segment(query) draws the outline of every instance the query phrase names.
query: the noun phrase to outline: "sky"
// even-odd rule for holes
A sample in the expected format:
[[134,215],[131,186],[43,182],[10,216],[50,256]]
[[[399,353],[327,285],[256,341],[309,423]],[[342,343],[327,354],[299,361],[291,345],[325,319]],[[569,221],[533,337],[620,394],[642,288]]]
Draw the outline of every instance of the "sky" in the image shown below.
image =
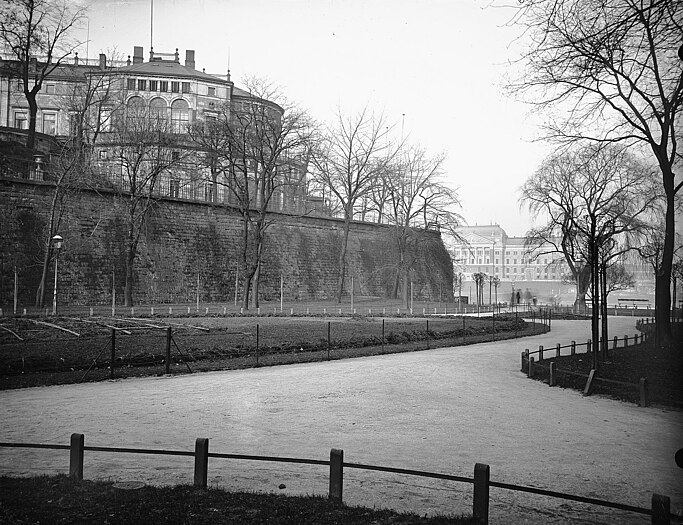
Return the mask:
[[520,29],[507,24],[513,13],[509,8],[491,6],[491,0],[89,0],[88,23],[83,29],[80,57],[96,58],[101,51],[111,57],[115,51],[123,58],[133,54],[133,46],[143,46],[146,61],[152,40],[155,52],[173,53],[177,47],[183,62],[187,48],[195,50],[196,69],[224,75],[229,67],[232,79],[238,87],[243,79],[254,76],[268,79],[279,86],[288,99],[307,109],[319,122],[331,122],[339,107],[344,114],[353,114],[366,106],[394,123],[394,132],[436,154],[446,151],[445,176],[447,183],[457,189],[462,205],[458,211],[470,225],[500,224],[510,236],[523,236],[533,222],[527,211],[519,206],[519,188],[551,150],[549,145],[534,140],[540,135],[530,107],[507,96],[503,88],[507,76],[514,75],[521,44]]

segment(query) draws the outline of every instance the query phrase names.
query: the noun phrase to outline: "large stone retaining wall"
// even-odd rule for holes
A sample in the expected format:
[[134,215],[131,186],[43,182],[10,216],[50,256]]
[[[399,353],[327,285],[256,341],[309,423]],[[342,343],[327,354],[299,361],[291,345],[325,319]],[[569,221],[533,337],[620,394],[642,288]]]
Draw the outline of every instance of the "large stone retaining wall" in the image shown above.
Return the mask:
[[[135,303],[161,303],[194,301],[199,277],[201,301],[232,301],[234,294],[240,239],[240,219],[236,211],[227,207],[180,200],[164,199],[158,201],[148,219],[140,242],[136,263]],[[59,259],[60,300],[70,304],[107,304],[111,302],[112,280],[119,298],[123,298],[125,237],[125,197],[104,191],[86,190],[70,196],[58,233],[64,237],[64,247]],[[283,280],[285,297],[289,300],[321,299],[334,297],[343,222],[336,219],[272,214],[273,224],[268,230],[260,292],[261,300],[279,299],[281,275]],[[0,180],[0,304],[6,307],[13,302],[14,268],[19,270],[19,304],[32,305],[40,276],[43,249],[41,244],[49,217],[50,202],[54,187],[49,183],[5,178]],[[394,287],[397,257],[392,227],[365,223],[353,223],[349,241],[347,289],[352,275],[356,295],[389,297]],[[452,289],[452,268],[450,259],[437,232],[428,232],[421,244],[412,278],[416,298],[438,298]]]

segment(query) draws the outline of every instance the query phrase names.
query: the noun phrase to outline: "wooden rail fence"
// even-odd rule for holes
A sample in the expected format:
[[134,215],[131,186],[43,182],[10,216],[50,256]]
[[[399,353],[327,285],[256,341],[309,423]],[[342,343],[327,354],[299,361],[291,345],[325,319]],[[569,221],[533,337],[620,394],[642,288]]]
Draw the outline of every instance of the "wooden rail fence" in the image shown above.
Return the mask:
[[329,466],[329,484],[328,497],[339,502],[343,501],[343,482],[344,468],[383,472],[468,483],[473,485],[473,516],[482,524],[488,524],[490,493],[490,487],[551,497],[651,516],[651,524],[662,525],[669,525],[672,520],[682,521],[683,517],[671,513],[669,497],[653,493],[651,500],[651,508],[647,508],[554,491],[493,481],[490,477],[490,466],[482,463],[475,463],[473,477],[466,477],[408,469],[344,462],[344,450],[331,448],[329,460],[222,453],[209,452],[209,438],[196,438],[194,452],[187,451],[91,446],[85,446],[85,434],[73,433],[69,445],[0,442],[0,447],[19,448],[69,450],[70,454],[69,476],[79,480],[83,480],[85,451],[92,452],[126,453],[155,455],[194,456],[194,485],[205,489],[208,484],[208,463],[210,458],[316,465]]

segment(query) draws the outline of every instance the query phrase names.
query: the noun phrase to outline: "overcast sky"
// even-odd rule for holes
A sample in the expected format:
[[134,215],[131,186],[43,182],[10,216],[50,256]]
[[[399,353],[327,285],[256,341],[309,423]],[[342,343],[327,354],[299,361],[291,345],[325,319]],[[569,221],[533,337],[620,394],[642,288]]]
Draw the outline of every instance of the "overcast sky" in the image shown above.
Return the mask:
[[519,188],[549,151],[549,146],[532,140],[539,135],[526,106],[505,96],[502,86],[519,51],[515,41],[520,29],[505,26],[512,13],[504,8],[490,6],[490,0],[153,0],[153,26],[150,22],[151,0],[90,0],[87,54],[91,59],[115,49],[123,58],[133,54],[133,45],[143,46],[146,61],[149,55],[151,31],[155,52],[174,52],[177,47],[183,62],[186,49],[195,49],[196,69],[225,75],[229,65],[233,80],[239,87],[241,79],[251,76],[265,77],[279,85],[290,100],[296,101],[320,121],[330,121],[339,105],[344,112],[354,112],[366,105],[384,114],[411,139],[434,153],[447,152],[446,172],[449,183],[458,189],[462,202],[461,213],[470,225],[499,223],[509,235],[523,235],[532,223],[526,211],[518,206]]

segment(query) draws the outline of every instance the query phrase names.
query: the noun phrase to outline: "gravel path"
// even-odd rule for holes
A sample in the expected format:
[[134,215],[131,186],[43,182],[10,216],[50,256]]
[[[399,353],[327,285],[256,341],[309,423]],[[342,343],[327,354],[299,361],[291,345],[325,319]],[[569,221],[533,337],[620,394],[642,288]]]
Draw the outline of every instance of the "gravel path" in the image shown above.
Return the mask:
[[[589,321],[554,321],[551,333],[522,339],[411,353],[278,367],[36,388],[0,392],[0,441],[68,443],[71,432],[85,433],[86,445],[193,450],[195,437],[210,437],[210,451],[328,459],[330,448],[344,448],[346,461],[471,476],[476,461],[491,465],[491,479],[605,499],[649,508],[652,492],[671,496],[673,510],[683,508],[683,470],[674,465],[674,452],[683,446],[683,412],[655,407],[644,408],[596,396],[585,398],[579,393],[528,380],[519,370],[521,350],[589,339]],[[346,503],[389,507],[423,513],[471,513],[471,485],[346,469],[344,495]],[[491,488],[491,519],[492,523],[650,523],[647,517],[526,494]],[[210,459],[209,483],[239,489],[326,494],[327,467]],[[154,483],[192,483],[192,458],[85,452],[85,478],[139,480]],[[67,451],[0,449],[0,473],[24,475],[68,471]],[[610,318],[611,335],[635,335],[633,318]]]

